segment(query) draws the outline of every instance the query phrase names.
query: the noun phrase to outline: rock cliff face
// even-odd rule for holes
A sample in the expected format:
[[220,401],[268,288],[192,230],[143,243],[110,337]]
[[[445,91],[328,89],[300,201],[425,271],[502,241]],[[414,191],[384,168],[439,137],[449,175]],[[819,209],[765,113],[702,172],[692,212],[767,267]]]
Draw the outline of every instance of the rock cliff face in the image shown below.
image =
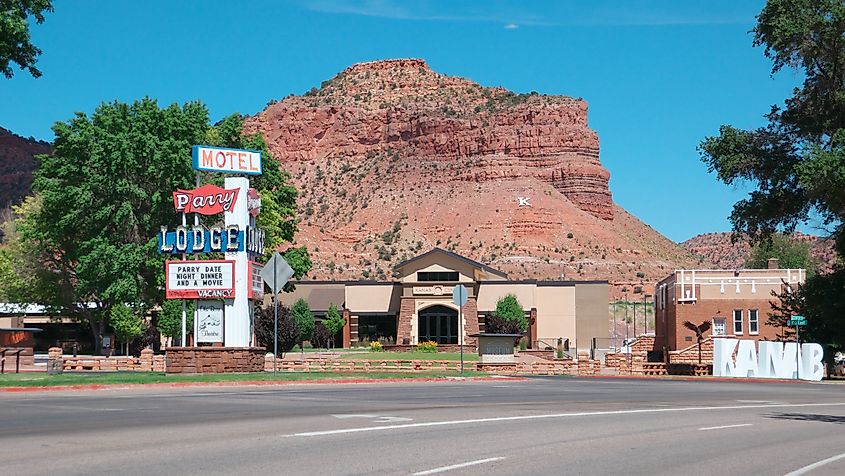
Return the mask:
[[29,194],[31,190],[32,174],[36,167],[36,155],[50,153],[51,149],[50,144],[30,139],[26,139],[0,127],[0,209],[19,203],[25,195]]
[[302,96],[289,96],[246,121],[246,131],[261,132],[300,192],[299,203],[300,231],[296,239],[310,248],[317,264],[312,276],[321,279],[389,279],[393,264],[438,245],[508,272],[512,278],[565,279],[608,279],[622,287],[646,286],[676,267],[697,263],[686,252],[614,204],[608,187],[609,173],[599,161],[599,139],[588,126],[585,100],[533,93],[516,94],[500,88],[483,87],[468,80],[434,73],[422,60],[392,60],[354,65]]
[[267,108],[251,125],[264,133],[272,148],[284,162],[307,161],[326,158],[363,156],[395,150],[421,160],[457,165],[469,158],[481,159],[481,163],[460,171],[451,179],[478,182],[507,177],[534,177],[553,186],[580,208],[608,221],[613,217],[612,199],[608,187],[609,174],[599,161],[598,135],[587,127],[587,102],[574,98],[511,93],[501,88],[485,88],[464,79],[439,75],[428,68],[423,60],[384,61],[354,65],[303,97],[291,97]]

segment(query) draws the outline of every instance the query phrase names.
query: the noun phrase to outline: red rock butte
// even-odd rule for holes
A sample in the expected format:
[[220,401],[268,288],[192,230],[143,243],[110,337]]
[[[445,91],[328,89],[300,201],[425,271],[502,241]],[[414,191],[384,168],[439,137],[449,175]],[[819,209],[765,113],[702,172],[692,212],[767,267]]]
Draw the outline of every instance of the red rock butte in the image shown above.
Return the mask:
[[648,279],[661,279],[673,267],[694,262],[688,253],[614,204],[608,185],[610,173],[600,163],[598,135],[588,127],[586,100],[532,93],[517,94],[500,87],[485,87],[466,79],[436,73],[421,59],[398,59],[355,64],[304,94],[270,102],[265,110],[245,121],[246,131],[263,133],[270,149],[297,188],[300,225],[296,240],[311,250],[316,265],[311,277],[332,279],[387,278],[395,264],[437,245],[506,271],[512,278],[563,279],[607,279],[616,283],[638,283]]
[[252,125],[263,132],[273,151],[282,162],[309,160],[328,157],[357,156],[400,149],[422,160],[455,161],[472,157],[484,160],[487,166],[469,168],[453,179],[480,182],[506,177],[535,177],[552,185],[580,208],[604,219],[613,218],[612,198],[608,188],[609,172],[600,164],[598,136],[587,125],[587,103],[583,100],[566,97],[511,93],[501,88],[485,88],[465,79],[435,74],[422,59],[399,59],[356,64],[348,68],[317,90],[300,97],[290,97],[267,108]]

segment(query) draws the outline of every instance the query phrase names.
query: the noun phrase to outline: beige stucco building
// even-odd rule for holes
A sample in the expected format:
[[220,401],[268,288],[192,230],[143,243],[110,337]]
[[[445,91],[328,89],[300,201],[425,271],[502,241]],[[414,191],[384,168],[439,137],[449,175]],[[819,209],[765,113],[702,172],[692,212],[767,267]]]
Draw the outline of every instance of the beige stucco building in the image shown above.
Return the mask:
[[[464,344],[475,345],[475,339],[469,336],[484,330],[485,318],[493,312],[499,299],[509,294],[516,295],[531,324],[526,336],[531,347],[555,347],[558,339],[568,340],[571,348],[589,350],[594,337],[606,342],[609,333],[608,310],[608,285],[606,281],[562,281],[510,280],[503,272],[451,252],[437,248],[397,265],[398,278],[394,281],[298,281],[294,293],[283,293],[280,297],[282,304],[291,305],[299,298],[304,298],[319,317],[333,304],[342,309],[347,322],[343,335],[344,348],[353,343],[380,339],[400,345],[414,345],[421,341],[432,340],[442,345],[457,345],[462,336]],[[468,289],[468,301],[461,311],[452,301],[453,288],[460,283]]]

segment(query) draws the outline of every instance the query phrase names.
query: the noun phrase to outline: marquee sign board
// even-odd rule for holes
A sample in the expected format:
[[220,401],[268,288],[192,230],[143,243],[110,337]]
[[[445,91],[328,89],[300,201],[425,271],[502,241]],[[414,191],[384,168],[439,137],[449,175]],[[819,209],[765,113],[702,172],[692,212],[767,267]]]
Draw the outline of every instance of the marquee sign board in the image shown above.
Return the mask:
[[197,343],[216,343],[223,342],[223,333],[224,305],[222,301],[216,300],[199,300],[197,303]]
[[[823,378],[824,368],[822,363],[823,351],[821,345],[813,343],[802,344],[799,350],[798,343],[791,342],[760,341],[758,351],[753,340],[739,340],[731,338],[714,338],[713,376],[797,379],[819,381]],[[732,357],[736,350],[736,360]]]
[[261,274],[264,268],[261,264],[250,261],[249,266],[250,279],[249,296],[250,299],[259,300],[263,299],[264,293],[264,283]]
[[248,212],[251,216],[256,217],[260,213],[261,205],[261,199],[259,193],[253,188],[249,188],[247,195],[247,208]]
[[214,172],[219,172],[243,174],[253,174],[257,175],[262,173],[262,157],[260,151],[234,149],[194,145],[192,149],[193,169]]
[[264,254],[265,240],[265,231],[251,226],[246,231],[242,231],[235,225],[226,227],[213,226],[209,228],[203,226],[187,227],[178,227],[173,231],[168,231],[166,226],[161,227],[158,237],[158,252],[164,254],[186,254],[216,252],[236,252],[245,251],[254,255]]
[[196,189],[190,190],[185,190],[179,189],[173,193],[174,206],[177,212],[188,213],[198,213],[204,215],[213,215],[225,212],[231,211],[235,205],[238,198],[239,189],[225,189],[212,184],[206,184]]
[[189,299],[212,298],[223,298],[227,299],[235,297],[235,262],[231,260],[199,260],[195,261],[169,261],[165,262],[166,270],[166,295],[167,299],[182,298]]

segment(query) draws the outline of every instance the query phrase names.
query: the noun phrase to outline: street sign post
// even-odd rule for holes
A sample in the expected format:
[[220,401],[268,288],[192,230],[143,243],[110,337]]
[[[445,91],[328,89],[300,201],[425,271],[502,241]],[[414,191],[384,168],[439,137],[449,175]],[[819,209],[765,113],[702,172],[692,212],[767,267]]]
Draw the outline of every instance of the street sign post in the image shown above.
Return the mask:
[[459,338],[460,358],[460,371],[462,375],[464,371],[463,342],[463,335],[464,331],[462,311],[463,306],[468,302],[468,293],[467,289],[464,285],[460,284],[453,288],[453,303],[459,307],[459,330],[458,334]]
[[794,326],[796,330],[796,363],[797,361],[796,370],[796,379],[800,378],[799,377],[800,371],[800,356],[801,352],[800,343],[800,326],[806,326],[807,322],[805,316],[796,315],[792,315],[787,323],[791,326]]
[[797,315],[793,316],[792,315],[789,321],[788,320],[788,325],[793,326],[805,326],[807,325],[807,321],[805,317]]
[[260,274],[263,281],[271,287],[273,293],[274,311],[274,338],[273,371],[275,375],[277,370],[276,359],[278,352],[278,293],[285,285],[294,274],[294,270],[290,266],[278,252],[274,252],[271,258],[265,265]]

